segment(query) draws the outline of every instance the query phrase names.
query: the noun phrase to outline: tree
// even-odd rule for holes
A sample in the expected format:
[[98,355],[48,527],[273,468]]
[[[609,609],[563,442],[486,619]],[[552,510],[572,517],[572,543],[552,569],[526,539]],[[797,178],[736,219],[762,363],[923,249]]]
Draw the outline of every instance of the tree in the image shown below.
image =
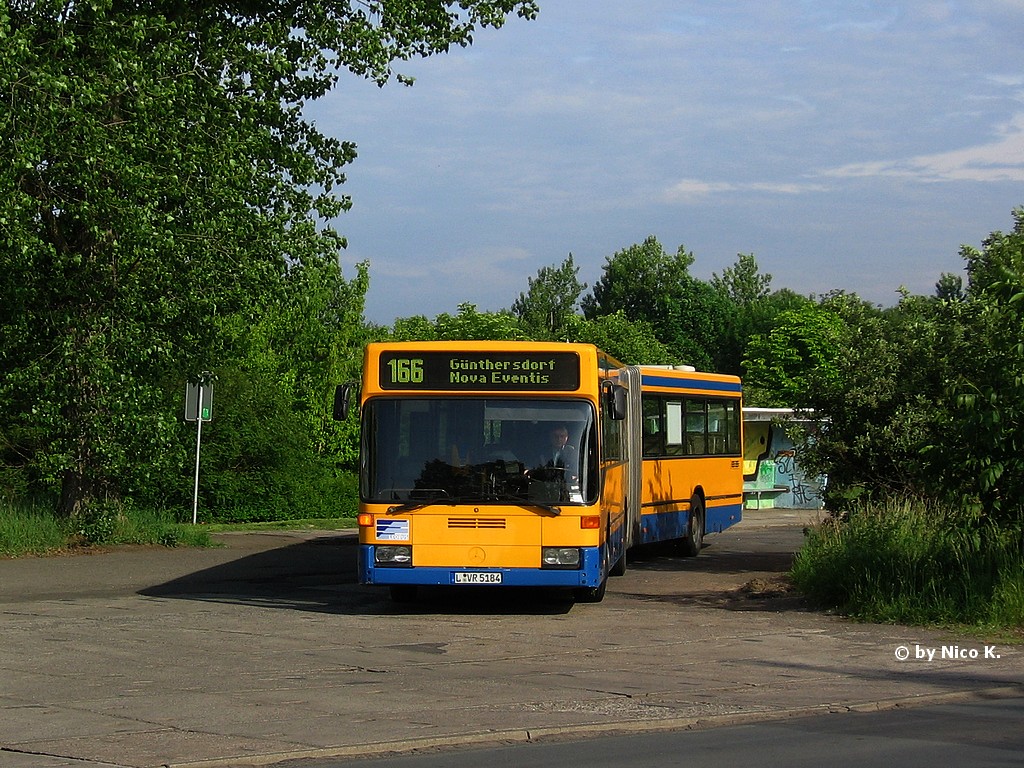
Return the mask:
[[771,294],[770,289],[772,278],[771,274],[761,274],[755,255],[740,253],[734,266],[724,269],[722,276],[713,273],[710,283],[726,301],[727,309],[725,316],[725,327],[720,334],[719,348],[716,357],[717,371],[740,375],[747,344],[751,338],[771,332],[776,317],[781,311],[794,305],[791,299],[797,295],[790,291],[784,290]]
[[941,300],[948,301],[961,300],[965,298],[963,280],[961,276],[950,273],[942,273],[935,286],[935,297]]
[[538,11],[533,0],[460,0],[456,3],[369,0],[336,2],[257,0],[245,3],[94,0],[88,3],[44,0],[0,6],[0,139],[5,161],[0,167],[0,345],[0,432],[19,441],[4,452],[17,457],[38,487],[60,487],[60,511],[73,515],[93,499],[122,495],[126,478],[140,465],[164,469],[176,428],[176,411],[166,396],[169,386],[231,357],[223,331],[226,316],[255,317],[280,298],[289,264],[334,264],[345,240],[324,224],[350,205],[346,196],[335,194],[356,147],[325,135],[302,118],[302,104],[326,94],[344,69],[382,84],[397,76],[393,63],[470,44],[476,28],[501,25],[512,12],[531,19]]
[[575,265],[571,252],[558,268],[554,266],[540,268],[536,278],[528,278],[528,291],[520,294],[512,306],[512,312],[517,316],[522,327],[532,338],[557,340],[562,337],[569,321],[576,313],[581,294],[587,287],[586,283],[581,283],[578,278],[579,268]]
[[602,315],[592,320],[588,320],[576,315],[568,318],[565,329],[566,340],[576,342],[593,344],[623,363],[641,365],[662,365],[680,362],[655,336],[652,328],[645,321],[630,321],[622,311],[607,315]]
[[591,320],[620,311],[631,321],[644,321],[650,325],[659,341],[666,346],[677,360],[705,369],[716,369],[719,363],[718,354],[723,347],[723,334],[728,327],[729,308],[726,299],[710,285],[694,278],[688,273],[695,257],[681,245],[673,256],[666,252],[656,238],[650,236],[641,244],[631,246],[607,258],[602,276],[589,295],[581,300],[585,317]]
[[422,316],[396,319],[390,338],[397,341],[472,340],[523,340],[528,338],[523,332],[516,317],[507,311],[491,312],[479,312],[473,303],[461,303],[457,315],[446,313],[439,314],[433,322]]
[[967,262],[968,284],[964,299],[944,302],[947,332],[939,349],[948,361],[947,417],[935,433],[932,447],[941,473],[941,485],[947,493],[970,503],[1000,522],[1024,523],[1024,359],[1024,206],[1013,211],[1015,225],[1011,233],[994,232],[985,239],[982,250],[964,246],[960,253]]
[[747,347],[744,381],[748,404],[780,407],[809,408],[817,390],[832,390],[839,379],[839,365],[846,333],[842,318],[826,306],[808,305],[803,307],[783,311],[778,317],[774,328],[770,332],[752,337]]
[[750,306],[769,297],[772,278],[771,274],[761,274],[756,259],[753,254],[744,254],[740,253],[734,266],[724,269],[721,278],[714,272],[711,281],[711,285],[720,291],[734,303],[739,306]]
[[887,313],[853,295],[837,292],[826,296],[821,302],[781,312],[771,333],[755,337],[747,348],[745,388],[750,404],[788,406],[804,412],[823,425],[802,448],[801,461],[809,472],[829,476],[827,500],[833,508],[867,493],[880,496],[927,492],[928,480],[920,453],[931,415],[929,402],[934,399],[933,364],[923,362],[913,346],[914,335],[935,329],[927,304],[906,296],[905,305]]
[[644,317],[667,291],[671,291],[689,279],[689,267],[694,263],[694,256],[681,245],[674,255],[669,255],[654,236],[649,236],[640,244],[635,244],[606,258],[602,276],[594,286],[591,293],[582,299],[582,310],[588,319],[621,311],[629,318]]

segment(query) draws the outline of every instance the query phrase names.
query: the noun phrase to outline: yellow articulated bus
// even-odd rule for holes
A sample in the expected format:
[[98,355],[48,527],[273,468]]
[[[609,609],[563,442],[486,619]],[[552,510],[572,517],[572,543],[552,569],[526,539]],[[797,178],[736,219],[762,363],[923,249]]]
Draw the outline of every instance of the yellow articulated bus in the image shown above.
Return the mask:
[[[382,342],[367,346],[359,400],[361,420],[358,581],[390,587],[393,600],[412,600],[419,585],[478,585],[565,588],[580,602],[603,600],[608,576],[625,573],[629,546],[677,538],[686,554],[697,554],[705,532],[720,531],[740,520],[742,491],[739,379],[672,369],[624,366],[592,345],[551,342]],[[338,388],[336,415],[344,415],[347,391]]]
[[622,375],[629,383],[630,396],[628,422],[629,456],[642,458],[631,463],[629,497],[640,501],[630,508],[631,529],[627,532],[627,548],[637,544],[677,540],[685,556],[696,556],[702,547],[704,534],[722,531],[741,520],[743,479],[742,456],[742,387],[736,376],[697,372],[692,367],[640,366],[627,368]]

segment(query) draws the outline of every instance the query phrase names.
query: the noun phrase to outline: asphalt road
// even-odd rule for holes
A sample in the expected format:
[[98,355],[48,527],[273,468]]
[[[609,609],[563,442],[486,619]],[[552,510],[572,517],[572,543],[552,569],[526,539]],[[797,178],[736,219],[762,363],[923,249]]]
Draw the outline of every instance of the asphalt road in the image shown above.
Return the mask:
[[[809,714],[882,710],[968,700],[980,693],[1021,694],[1024,660],[1019,648],[935,630],[857,624],[806,609],[799,598],[777,586],[801,540],[807,513],[749,512],[741,525],[707,539],[707,549],[697,559],[681,559],[658,547],[633,554],[628,574],[611,582],[604,603],[582,606],[528,592],[438,589],[413,606],[394,605],[383,591],[356,585],[352,534],[304,532],[224,536],[225,548],[213,550],[126,549],[94,555],[0,561],[0,766],[7,768],[65,768],[69,766],[236,766],[494,742],[532,743],[540,739],[594,736],[611,732],[651,733],[773,721]],[[975,657],[942,658],[945,647],[976,652]]]
[[734,768],[741,765],[768,768],[854,768],[935,768],[939,766],[963,766],[971,768],[1017,768],[1024,760],[1024,698],[997,698],[884,712],[831,714],[695,731],[684,730],[598,737],[581,740],[542,740],[531,743],[458,750],[437,750],[371,759],[319,759],[288,762],[282,768],[520,768],[563,768],[568,765],[592,768],[675,768],[686,763],[706,768]]

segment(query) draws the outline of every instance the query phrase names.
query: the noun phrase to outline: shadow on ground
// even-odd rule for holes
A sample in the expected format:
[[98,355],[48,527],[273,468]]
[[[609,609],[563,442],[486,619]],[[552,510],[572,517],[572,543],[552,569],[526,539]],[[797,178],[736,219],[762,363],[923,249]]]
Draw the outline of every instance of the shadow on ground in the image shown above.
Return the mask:
[[[287,545],[265,549],[139,591],[149,597],[247,604],[285,609],[366,615],[443,614],[545,615],[566,613],[574,607],[566,592],[529,589],[473,587],[420,588],[418,598],[412,603],[392,603],[387,590],[356,584],[357,536],[352,533],[313,537]],[[787,578],[798,536],[755,530],[710,536],[705,549],[697,558],[683,558],[671,543],[638,547],[629,552],[628,570],[658,580],[659,588],[647,591],[637,588],[637,578],[612,579],[608,593],[640,601],[739,610],[807,610],[806,604],[793,590]]]

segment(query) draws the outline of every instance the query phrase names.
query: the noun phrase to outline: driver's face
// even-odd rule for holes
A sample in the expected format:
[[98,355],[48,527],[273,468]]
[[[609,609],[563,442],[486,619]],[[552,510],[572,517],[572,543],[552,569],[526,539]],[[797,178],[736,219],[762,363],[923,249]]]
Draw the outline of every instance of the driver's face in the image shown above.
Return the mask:
[[550,434],[552,446],[561,447],[565,445],[569,436],[565,429],[554,429]]

